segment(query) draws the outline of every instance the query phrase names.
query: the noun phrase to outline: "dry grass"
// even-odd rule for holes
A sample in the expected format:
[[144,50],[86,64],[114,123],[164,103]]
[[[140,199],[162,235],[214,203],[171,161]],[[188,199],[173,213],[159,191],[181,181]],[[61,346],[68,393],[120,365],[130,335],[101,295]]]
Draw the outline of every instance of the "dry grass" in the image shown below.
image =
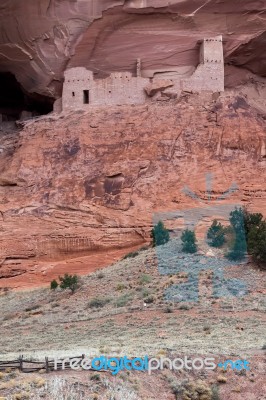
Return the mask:
[[[172,303],[164,300],[164,290],[173,283],[178,284],[185,281],[187,275],[182,272],[174,276],[160,275],[158,271],[155,250],[149,249],[140,252],[136,257],[125,259],[101,271],[101,278],[98,272],[82,279],[82,287],[72,296],[68,291],[44,289],[16,293],[12,292],[0,297],[1,317],[1,339],[0,348],[1,358],[11,359],[21,353],[43,359],[47,355],[52,356],[62,356],[86,354],[98,354],[101,348],[107,347],[112,354],[143,355],[147,354],[154,355],[161,349],[174,352],[178,349],[180,353],[240,353],[244,351],[261,349],[265,342],[265,322],[264,315],[266,308],[265,291],[265,274],[244,265],[238,271],[239,276],[252,284],[252,289],[246,297],[231,299],[217,299],[214,304],[212,296],[201,296],[198,303]],[[204,284],[212,286],[212,281],[207,272],[202,274]],[[100,306],[91,306],[96,304],[95,299],[100,299]],[[166,309],[172,310],[167,314]]]

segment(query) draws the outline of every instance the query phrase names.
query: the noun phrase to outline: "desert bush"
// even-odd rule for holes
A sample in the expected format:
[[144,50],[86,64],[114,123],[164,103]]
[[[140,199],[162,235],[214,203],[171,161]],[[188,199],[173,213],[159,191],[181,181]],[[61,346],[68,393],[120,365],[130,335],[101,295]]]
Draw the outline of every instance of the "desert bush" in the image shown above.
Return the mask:
[[149,296],[150,294],[150,290],[148,288],[139,286],[139,287],[136,288],[136,291],[140,291],[141,293],[141,297],[144,298]]
[[209,242],[210,246],[217,248],[221,247],[225,242],[225,229],[222,224],[215,219],[212,224],[207,233],[207,238]]
[[212,393],[212,397],[211,400],[220,400],[219,389],[220,388],[216,385],[212,385],[211,389]]
[[152,277],[151,276],[146,274],[142,274],[140,277],[139,281],[141,285],[142,284],[143,286],[143,284],[147,284],[151,282],[152,281]]
[[115,303],[117,307],[122,307],[126,306],[129,302],[130,301],[132,300],[132,296],[129,294],[125,294],[121,296],[115,300]]
[[108,389],[105,395],[106,397],[106,399],[125,400],[140,400],[136,392],[129,388],[124,385],[122,386],[117,384],[113,385],[109,384],[111,385],[108,385]]
[[123,257],[123,259],[132,258],[133,258],[139,255],[139,251],[133,251],[135,252],[131,252],[127,254]]
[[44,387],[37,390],[33,395],[32,399],[36,400],[40,400],[47,397],[47,394],[49,394],[49,398],[55,400],[83,400],[88,399],[84,392],[84,388],[78,384],[77,385],[69,383],[69,381],[64,379],[60,377],[54,377],[46,383]]
[[99,381],[97,382],[101,381],[101,379],[100,374],[96,373],[92,375],[91,374],[90,380],[95,381]]
[[169,380],[170,388],[172,392],[176,397],[177,398],[183,393],[184,389],[183,383],[174,378],[170,378]]
[[191,306],[187,304],[180,304],[179,309],[182,310],[190,310],[191,308]]
[[186,384],[184,386],[183,396],[183,400],[195,399],[199,398],[200,399],[208,400],[212,400],[212,391],[210,386],[205,382],[201,380],[197,380]]
[[173,308],[170,306],[166,306],[164,310],[165,313],[173,313]]
[[144,301],[145,303],[149,304],[153,303],[155,299],[153,295],[150,295],[146,297],[145,296]]
[[54,290],[58,287],[58,283],[55,279],[51,281],[50,286],[51,290]]
[[45,379],[41,378],[42,377],[38,377],[34,379],[32,383],[32,385],[33,383],[35,387],[40,388],[44,386],[46,382]]
[[159,221],[157,225],[152,229],[151,233],[152,243],[153,247],[162,245],[167,243],[169,240],[170,239],[169,232],[165,227],[162,221]]
[[115,291],[116,290],[117,291],[121,291],[125,289],[126,287],[126,285],[122,283],[121,283],[117,284]]
[[60,282],[60,288],[63,289],[67,289],[69,288],[73,294],[77,290],[78,286],[78,279],[77,275],[73,275],[65,274],[64,277],[59,277]]
[[123,257],[122,259],[133,258],[134,258],[140,254],[142,252],[148,249],[149,247],[149,245],[146,245],[142,247],[135,251],[131,252],[130,252]]
[[207,333],[210,333],[211,331],[211,326],[206,324],[206,325],[203,326],[203,331]]
[[21,393],[18,393],[14,394],[14,400],[23,400],[23,397]]
[[25,311],[28,312],[36,310],[40,308],[41,306],[37,304],[38,305],[33,305],[31,306],[26,308]]
[[196,253],[197,251],[196,241],[196,237],[194,231],[191,231],[187,229],[186,230],[182,232],[181,238],[182,244],[182,251],[188,253]]
[[224,384],[227,382],[227,378],[225,376],[219,375],[217,378],[217,382]]
[[101,308],[103,307],[110,302],[110,298],[94,298],[89,302],[88,306],[91,308]]

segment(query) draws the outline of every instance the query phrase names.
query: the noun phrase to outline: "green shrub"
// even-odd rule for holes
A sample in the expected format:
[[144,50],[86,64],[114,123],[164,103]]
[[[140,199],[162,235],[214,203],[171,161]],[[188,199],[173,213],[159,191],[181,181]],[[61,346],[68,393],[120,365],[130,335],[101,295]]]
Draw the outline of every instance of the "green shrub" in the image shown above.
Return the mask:
[[[150,290],[144,287],[145,288],[139,287],[139,289],[141,292],[141,294],[142,298],[147,297],[150,295]],[[137,287],[136,291],[138,289]]]
[[242,208],[235,208],[235,210],[230,213],[230,223],[233,229],[234,233],[234,238],[229,253],[227,254],[227,258],[235,261],[244,259],[245,256],[247,252],[247,246],[245,226],[244,219],[244,212]]
[[242,240],[237,238],[236,240],[235,238],[234,244],[231,249],[227,254],[226,256],[229,260],[236,261],[240,261],[244,259],[246,253],[243,249],[243,244]]
[[126,285],[122,283],[121,283],[117,284],[115,291],[116,290],[117,291],[121,291],[125,289],[126,287]]
[[131,252],[127,254],[123,257],[123,259],[132,258],[133,258],[139,255],[139,251],[133,251],[135,252]]
[[100,374],[96,373],[92,375],[91,374],[90,380],[99,382],[100,380],[101,382],[101,378]]
[[167,243],[169,240],[170,239],[169,232],[165,227],[162,221],[159,221],[157,225],[152,229],[151,233],[152,243],[153,247],[162,245]]
[[191,306],[187,304],[180,304],[179,309],[182,310],[190,310],[191,308]]
[[140,277],[140,284],[146,284],[151,282],[152,281],[152,277],[151,276],[146,274],[142,274]]
[[196,241],[196,237],[194,231],[191,231],[187,229],[186,230],[182,232],[181,238],[182,244],[182,251],[188,253],[196,253],[197,251]]
[[132,299],[132,296],[129,294],[125,294],[121,296],[117,299],[116,299],[115,303],[117,307],[123,307],[127,305],[129,301],[133,300]]
[[242,211],[243,211],[244,225],[245,230],[247,237],[252,228],[257,227],[258,227],[263,220],[263,215],[260,213],[251,213],[245,208],[243,208]]
[[221,247],[225,242],[225,229],[220,222],[218,223],[219,222],[215,219],[212,224],[207,233],[207,238],[209,241],[210,246],[217,248]]
[[153,295],[150,295],[146,297],[145,296],[144,301],[145,303],[149,304],[153,303],[155,299]]
[[50,284],[50,286],[51,290],[55,290],[58,286],[58,282],[56,280],[52,280]]
[[88,306],[91,308],[101,308],[105,306],[106,304],[110,302],[110,299],[108,298],[94,298],[89,302]]
[[170,379],[169,380],[170,388],[173,394],[175,395],[176,399],[181,397],[178,397],[183,394],[184,390],[183,383],[178,380],[174,378]]
[[211,400],[220,400],[219,389],[220,388],[216,385],[212,385],[211,388],[212,393],[212,397]]
[[135,251],[129,253],[125,255],[122,259],[133,258],[134,258],[140,254],[142,252],[149,249],[150,246],[148,245],[144,245],[144,246]]
[[77,290],[78,286],[78,279],[77,275],[73,275],[65,274],[64,277],[59,277],[60,282],[60,288],[63,289],[67,289],[69,288],[73,294]]
[[[236,209],[233,213],[235,217],[233,223],[231,222],[232,226],[238,220],[243,219],[243,223],[244,227],[247,249],[248,253],[253,256],[254,261],[266,268],[266,222],[263,218],[263,215],[260,213],[251,213],[245,208]],[[238,239],[238,246],[241,250],[241,239]]]
[[38,305],[35,305],[28,307],[24,310],[27,312],[34,311],[40,308],[42,306]]
[[253,226],[250,230],[248,236],[248,248],[250,253],[253,257],[256,262],[263,265],[264,268],[266,268],[266,221],[261,221],[258,226]]
[[174,311],[172,307],[170,306],[166,306],[164,310],[165,313],[173,313]]

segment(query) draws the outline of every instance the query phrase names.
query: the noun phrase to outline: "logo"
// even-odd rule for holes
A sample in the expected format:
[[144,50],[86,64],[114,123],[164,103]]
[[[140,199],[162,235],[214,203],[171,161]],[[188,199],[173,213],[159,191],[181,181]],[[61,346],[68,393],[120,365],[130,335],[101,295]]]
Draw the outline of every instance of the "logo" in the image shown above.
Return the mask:
[[[195,232],[198,227],[204,228],[215,219],[229,222],[230,214],[235,210],[239,210],[241,205],[234,203],[226,203],[225,200],[239,189],[234,182],[229,189],[213,200],[213,195],[212,186],[213,178],[212,174],[206,174],[206,195],[207,201],[201,198],[188,187],[184,187],[182,191],[188,196],[193,199],[200,202],[202,206],[183,210],[175,210],[154,214],[153,219],[154,226],[160,221],[170,223],[177,228],[171,229],[171,239],[164,245],[156,247],[156,251],[159,271],[161,275],[173,275],[181,273],[187,274],[187,279],[185,283],[176,284],[172,285],[165,290],[165,299],[174,302],[195,302],[199,301],[199,276],[202,271],[208,270],[213,272],[212,282],[213,292],[213,296],[217,298],[226,297],[243,296],[247,294],[246,282],[235,278],[229,279],[224,277],[224,268],[233,267],[246,262],[246,256],[240,261],[235,261],[229,260],[221,250],[215,252],[208,244],[206,231],[204,238],[198,241],[199,251],[193,254],[183,253],[182,248],[181,235],[183,231],[187,229]],[[244,230],[244,221],[240,222],[235,231],[235,237],[241,237],[241,243],[243,254],[246,254],[246,240]]]
[[235,361],[235,362],[231,360],[228,360],[223,363],[221,361],[217,366],[224,369],[225,371],[230,366],[232,370],[236,370],[239,371],[243,370],[250,371],[249,364],[250,364],[248,361],[244,360],[239,360]]
[[122,357],[106,357],[102,355],[99,357],[95,357],[91,359],[84,357],[70,358],[66,358],[62,360],[54,359],[54,371],[59,369],[63,370],[69,367],[73,370],[79,370],[110,371],[113,376],[124,370],[130,371],[132,370],[148,372],[149,376],[154,370],[162,370],[165,368],[176,371],[185,370],[189,371],[212,370],[216,369],[218,367],[226,369],[229,365],[232,370],[236,370],[240,371],[244,369],[249,371],[249,362],[245,360],[238,360],[236,361],[228,360],[224,362],[215,363],[215,358],[212,357],[206,358],[199,357],[195,358],[191,358],[186,356],[183,358],[176,358],[172,359],[163,357],[155,358],[149,358],[147,355],[142,358],[140,357],[130,358],[126,356]]

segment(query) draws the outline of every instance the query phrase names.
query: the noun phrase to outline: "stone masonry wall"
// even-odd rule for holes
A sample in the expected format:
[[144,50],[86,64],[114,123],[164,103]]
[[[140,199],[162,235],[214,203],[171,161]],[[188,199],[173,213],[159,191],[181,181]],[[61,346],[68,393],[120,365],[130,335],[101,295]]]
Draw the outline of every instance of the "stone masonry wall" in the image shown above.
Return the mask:
[[200,63],[193,75],[189,78],[182,80],[181,85],[182,89],[188,91],[196,92],[200,92],[205,90],[209,91],[216,92],[224,91],[224,62],[223,49],[222,36],[217,36],[217,37],[208,39],[204,39],[201,46],[200,57]]
[[149,79],[140,77],[132,77],[132,74],[128,72],[117,72],[112,74],[107,78],[102,80],[98,80],[94,81],[94,91],[92,99],[93,104],[101,105],[102,104],[106,105],[129,104],[141,104],[145,103],[147,97],[146,96],[144,89],[147,85],[149,83]]
[[[146,102],[146,95],[144,89],[149,82],[149,79],[140,77],[132,77],[131,72],[120,72],[112,73],[108,78],[100,80],[94,80],[92,72],[82,67],[73,68],[65,72],[65,82],[63,90],[63,109],[78,109],[86,108],[90,105],[103,105],[142,104]],[[88,91],[87,103],[84,103],[84,91]]]
[[[150,82],[149,78],[144,78],[140,76],[135,77],[129,72],[116,72],[111,74],[107,79],[95,80],[92,72],[83,67],[77,67],[65,71],[65,80],[63,89],[62,110],[81,109],[85,109],[90,105],[108,105],[144,104],[147,100],[147,96],[144,89]],[[217,92],[224,91],[224,64],[222,36],[218,36],[213,38],[205,39],[202,42],[199,56],[200,62],[196,70],[190,77],[174,76],[171,77],[173,84],[172,90],[178,94],[182,91],[200,92],[205,91]],[[56,104],[54,110],[57,111],[59,104]],[[159,78],[165,78],[164,73],[162,73]]]
[[62,105],[63,110],[72,109],[78,109],[83,108],[89,106],[86,104],[84,104],[83,97],[83,91],[88,89],[89,93],[89,97],[91,98],[94,87],[94,83],[93,72],[88,70],[83,67],[76,67],[78,68],[73,68],[65,71],[65,80],[63,88]]

